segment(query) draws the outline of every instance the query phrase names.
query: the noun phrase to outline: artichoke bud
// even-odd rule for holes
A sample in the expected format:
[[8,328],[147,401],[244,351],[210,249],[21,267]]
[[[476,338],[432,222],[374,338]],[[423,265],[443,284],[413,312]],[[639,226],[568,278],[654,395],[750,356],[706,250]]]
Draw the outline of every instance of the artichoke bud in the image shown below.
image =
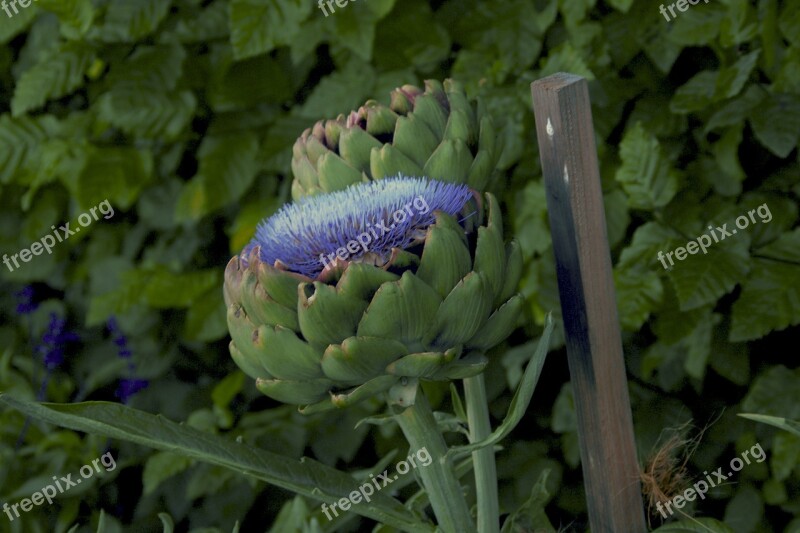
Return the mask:
[[479,193],[491,185],[494,168],[500,154],[495,148],[495,132],[489,117],[484,114],[481,104],[468,99],[460,84],[448,79],[443,83],[428,79],[422,89],[407,84],[391,92],[389,107],[372,100],[345,116],[319,122],[302,134],[293,147],[292,168],[294,179],[291,189],[294,200],[305,196],[342,190],[359,181],[377,180],[396,175],[423,176],[448,182],[468,184]]

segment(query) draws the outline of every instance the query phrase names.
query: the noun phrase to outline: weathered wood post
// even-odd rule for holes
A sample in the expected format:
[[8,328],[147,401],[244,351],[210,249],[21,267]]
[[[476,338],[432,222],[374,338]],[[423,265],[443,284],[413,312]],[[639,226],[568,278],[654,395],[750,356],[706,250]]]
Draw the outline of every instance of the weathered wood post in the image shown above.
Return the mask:
[[568,361],[575,399],[582,467],[592,533],[640,533],[646,530],[632,420],[612,274],[612,269],[588,88],[585,78],[569,74],[559,73],[532,83],[531,88],[540,156],[543,172],[566,339]]

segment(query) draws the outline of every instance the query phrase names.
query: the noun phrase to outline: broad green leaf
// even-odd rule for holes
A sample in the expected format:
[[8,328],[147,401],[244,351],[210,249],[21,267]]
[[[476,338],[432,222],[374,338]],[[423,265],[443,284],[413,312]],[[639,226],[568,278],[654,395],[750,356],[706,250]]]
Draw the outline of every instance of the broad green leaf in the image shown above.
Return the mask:
[[[670,27],[668,33],[668,39],[674,43],[689,46],[710,44],[720,32],[720,24],[726,15],[724,7],[717,3],[701,3],[696,6],[689,6],[689,11],[685,13],[675,12],[679,15],[670,22]],[[656,11],[657,7],[652,10]]]
[[741,405],[741,409],[746,412],[757,413],[767,416],[783,417],[793,420],[800,419],[800,370],[796,369],[792,370],[782,365],[776,365],[769,368],[755,379]]
[[685,114],[703,110],[713,103],[718,82],[719,72],[713,71],[702,71],[696,75],[675,91],[675,93],[669,105],[670,111],[677,114]]
[[537,347],[530,360],[518,387],[514,394],[503,422],[484,440],[466,445],[451,447],[446,454],[457,459],[487,446],[492,446],[498,443],[514,429],[526,412],[542,370],[549,346],[554,324],[552,315],[548,314],[546,320],[545,328],[539,341]]
[[728,502],[726,507],[724,519],[725,523],[736,525],[738,531],[756,531],[758,526],[761,524],[764,512],[764,503],[759,491],[751,485],[744,484],[739,486],[734,495]]
[[143,290],[145,300],[148,305],[158,308],[177,308],[188,307],[198,298],[216,286],[221,278],[221,271],[214,269],[176,274],[165,270],[160,269],[153,272]]
[[373,67],[358,60],[352,60],[348,64],[322,79],[316,86],[304,103],[295,109],[295,114],[313,120],[318,120],[323,118],[334,117],[341,113],[346,114],[358,108],[373,92],[376,77]]
[[13,118],[4,113],[0,118],[0,183],[5,184],[11,183],[13,179],[24,165],[37,153],[37,149],[43,141],[55,132],[58,127],[56,119],[50,115],[44,115],[33,118],[25,117]]
[[[742,282],[751,268],[751,261],[749,253],[749,235],[730,235],[724,242],[712,243],[702,254],[702,248],[692,247],[697,253],[688,256],[687,243],[680,246],[686,259],[679,260],[677,254],[680,250],[676,248],[675,253],[668,257],[667,264],[671,258],[673,264],[667,274],[676,291],[682,311],[696,308],[715,301],[732,290],[736,284]],[[737,230],[727,229],[732,232]],[[704,234],[710,240],[708,235]]]
[[665,258],[666,265],[659,262],[659,252],[665,253],[673,249],[676,244],[680,242],[681,236],[670,228],[657,222],[649,222],[637,227],[630,244],[621,252],[619,266],[629,266],[646,265],[653,268],[668,268],[669,264]]
[[[3,23],[0,26],[0,45],[4,45],[16,36],[28,28],[31,23],[39,13],[34,3],[29,9],[23,9],[17,14],[9,19],[7,18],[2,18]],[[0,13],[1,16],[6,13]]]
[[255,133],[249,131],[240,134],[205,137],[198,153],[199,163],[198,173],[184,187],[176,208],[176,219],[180,221],[195,221],[216,210],[239,200],[251,185],[258,171],[258,139]]
[[661,148],[656,137],[646,130],[642,124],[637,122],[635,126],[627,129],[620,145],[620,156],[623,165],[617,170],[615,177],[629,197],[628,203],[630,207],[638,209],[650,209],[666,206],[677,192],[679,180],[677,172],[671,168],[670,162],[663,156]]
[[617,268],[614,272],[614,281],[617,305],[621,327],[627,331],[638,331],[647,320],[651,313],[660,305],[663,295],[663,286],[657,271],[646,267],[640,266],[628,268]]
[[765,93],[763,89],[755,85],[750,85],[742,95],[726,103],[710,117],[705,126],[704,131],[707,133],[715,129],[728,126],[737,126],[741,124],[759,104],[765,98]]
[[185,134],[187,126],[194,115],[197,105],[197,98],[189,90],[170,93],[150,93],[137,90],[114,89],[100,97],[97,102],[99,115],[101,119],[133,136],[150,139],[162,138],[166,140],[173,140]]
[[90,148],[85,165],[75,181],[66,183],[82,208],[86,210],[107,200],[124,210],[134,204],[141,190],[151,180],[154,165],[152,153],[145,149],[139,150],[127,146],[123,147]]
[[41,107],[49,100],[62,97],[72,92],[83,85],[85,73],[94,59],[94,52],[84,44],[67,43],[54,52],[44,57],[37,63],[23,74],[16,85],[11,103],[12,116],[17,117],[28,111]]
[[738,416],[774,426],[775,427],[785,430],[799,437],[800,437],[800,422],[791,420],[785,418],[749,413],[740,413]]
[[[298,461],[253,447],[249,445],[172,422],[159,415],[154,415],[118,404],[103,402],[88,402],[76,404],[39,404],[15,399],[3,393],[0,397],[0,403],[40,420],[79,431],[111,437],[158,449],[226,468],[238,473],[251,476],[318,501],[331,502],[347,496],[357,487],[358,481],[348,475],[308,458]],[[419,532],[433,532],[433,526],[420,521],[386,492],[375,492],[369,505],[354,505],[351,511],[404,530]]]
[[749,119],[755,135],[759,142],[777,156],[783,158],[787,157],[792,150],[796,147],[800,138],[800,96],[793,94],[774,94],[762,101],[750,115]]
[[739,45],[752,39],[758,34],[758,16],[754,7],[749,0],[733,0],[728,5],[727,15],[722,21],[720,27],[720,43],[726,48]]
[[545,512],[545,508],[551,496],[547,490],[546,485],[550,470],[543,470],[533,487],[529,499],[521,506],[509,515],[505,521],[502,528],[501,533],[515,533],[521,531],[533,531],[545,533],[556,532]]
[[595,75],[591,69],[586,63],[578,50],[575,49],[571,43],[568,41],[554,50],[542,61],[543,64],[539,76],[544,77],[560,72],[567,72],[584,77],[588,80],[595,80]]
[[155,32],[159,25],[169,12],[172,4],[172,0],[110,0],[104,20],[104,24],[95,28],[89,33],[90,37],[94,37],[106,42],[118,42],[129,43],[134,42]]
[[278,46],[290,44],[300,29],[300,23],[307,18],[312,11],[312,2],[300,0],[231,0],[229,6],[229,22],[231,30],[231,41],[233,45],[235,59],[242,59],[269,52]]
[[226,308],[222,296],[222,292],[218,286],[213,286],[206,294],[200,297],[190,306],[187,314],[184,334],[189,339],[207,343],[221,339],[228,334]]
[[162,40],[167,41],[174,35],[180,43],[195,43],[215,40],[228,37],[229,33],[228,24],[228,15],[227,2],[223,0],[216,0],[191,17],[185,16],[180,19],[174,29]]
[[619,11],[623,13],[627,13],[633,3],[633,0],[609,0],[608,3],[614,8]]
[[368,3],[352,3],[335,14],[330,21],[333,27],[333,33],[335,37],[332,41],[337,42],[362,60],[369,62],[372,57],[376,31],[377,17],[368,7]]
[[742,284],[742,293],[732,307],[732,321],[730,340],[734,342],[761,338],[771,331],[784,329],[789,326],[800,324],[800,266],[757,258],[753,260],[754,267],[750,275]]
[[[446,28],[436,20],[428,1],[420,0],[400,0],[390,16],[383,19],[376,28],[376,37],[373,50],[373,64],[384,70],[392,70],[413,67],[420,71],[430,70],[447,58],[451,51],[452,45],[451,38]],[[368,5],[372,5],[372,0],[367,0]],[[354,5],[348,5],[347,9],[351,9]],[[382,98],[386,95],[376,95]]]
[[778,238],[767,245],[755,250],[754,255],[786,262],[800,264],[800,228],[796,228],[792,231],[783,233]]
[[55,13],[58,17],[62,25],[62,33],[71,38],[80,38],[87,32],[91,25],[95,15],[95,11],[93,6],[91,0],[35,0],[41,9]]
[[779,16],[779,27],[785,38],[790,42],[796,45],[796,44],[800,43],[800,5],[794,2],[787,2],[783,4],[783,8]]
[[716,80],[716,89],[714,97],[715,100],[727,99],[738,95],[747,81],[755,67],[761,51],[757,49],[739,59],[734,65],[720,70]]

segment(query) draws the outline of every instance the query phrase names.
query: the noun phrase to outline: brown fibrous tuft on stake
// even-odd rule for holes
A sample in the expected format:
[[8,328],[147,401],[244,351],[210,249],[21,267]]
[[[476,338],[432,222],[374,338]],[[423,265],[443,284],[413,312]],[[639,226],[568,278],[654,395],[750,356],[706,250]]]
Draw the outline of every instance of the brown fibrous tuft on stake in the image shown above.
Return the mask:
[[691,420],[678,427],[667,430],[671,434],[662,445],[658,445],[646,462],[640,474],[643,494],[647,503],[648,525],[650,525],[650,516],[664,517],[656,509],[657,503],[665,504],[684,491],[692,483],[686,465],[696,449],[707,427],[702,430],[693,438],[686,438]]

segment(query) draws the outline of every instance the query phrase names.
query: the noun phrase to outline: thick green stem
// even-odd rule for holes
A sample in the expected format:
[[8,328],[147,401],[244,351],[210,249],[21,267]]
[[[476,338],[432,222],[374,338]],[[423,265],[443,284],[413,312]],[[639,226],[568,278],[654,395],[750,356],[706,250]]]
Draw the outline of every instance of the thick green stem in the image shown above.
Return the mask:
[[[499,533],[499,510],[495,456],[493,446],[487,446],[472,453],[475,475],[477,502],[477,520],[479,533]],[[470,433],[470,442],[477,442],[485,439],[491,434],[491,429],[485,385],[483,374],[463,379],[465,391],[467,414]]]
[[425,447],[432,460],[427,466],[419,466],[416,471],[421,477],[439,526],[445,533],[468,533],[477,531],[452,463],[452,459],[446,458],[447,446],[439,430],[426,397],[420,387],[417,391],[413,405],[401,411],[395,406],[396,418],[409,443],[412,454]]

